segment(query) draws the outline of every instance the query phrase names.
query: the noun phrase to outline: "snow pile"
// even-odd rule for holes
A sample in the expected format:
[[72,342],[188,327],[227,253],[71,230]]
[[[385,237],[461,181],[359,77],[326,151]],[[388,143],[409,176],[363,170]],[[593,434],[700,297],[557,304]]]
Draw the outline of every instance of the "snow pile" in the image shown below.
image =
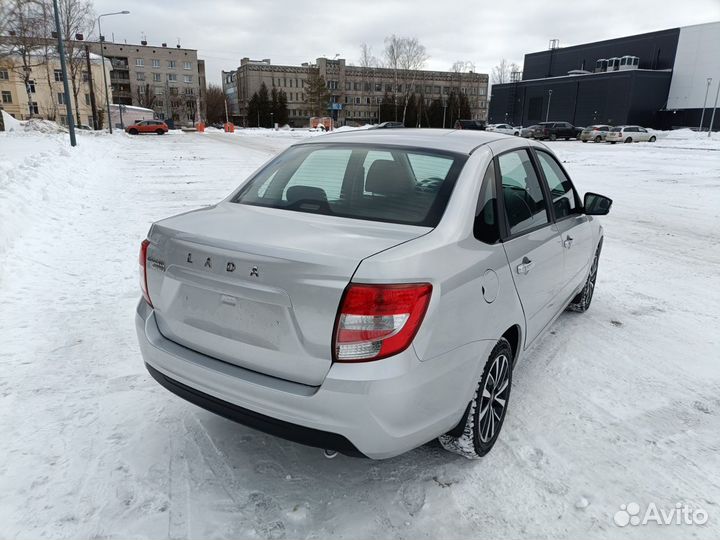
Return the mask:
[[[98,158],[92,154],[98,150],[91,142],[94,138],[82,139],[84,144],[71,150],[66,136],[44,134],[39,136],[28,133],[27,123],[14,121],[24,125],[19,133],[15,124],[12,132],[0,134],[0,258],[8,251],[21,234],[37,220],[50,219],[61,219],[66,216],[58,215],[58,201],[68,198],[71,191],[81,185],[78,179],[82,172],[93,169],[92,162]],[[36,125],[42,126],[47,124],[32,122]]]
[[37,132],[47,134],[67,133],[68,129],[53,121],[33,118],[23,122],[25,132]]
[[19,121],[2,110],[3,119],[5,124],[5,130],[8,132],[17,132],[21,131],[30,132],[37,132],[47,134],[67,133],[68,129],[60,125],[55,122],[47,120],[34,118],[24,121]]
[[4,124],[6,132],[18,131],[22,129],[22,123],[9,114],[4,111],[0,110],[0,114],[2,114]]
[[[0,538],[454,538],[499,537],[671,539],[681,537],[720,538],[718,503],[720,405],[718,360],[720,288],[718,137],[706,148],[695,139],[621,145],[594,145],[572,141],[551,143],[580,191],[598,191],[615,199],[611,214],[601,218],[606,234],[594,302],[587,314],[564,313],[514,370],[511,405],[497,446],[481,461],[469,461],[429,444],[394,459],[379,462],[343,457],[327,461],[319,451],[256,432],[189,404],[158,385],[145,371],[135,335],[133,312],[139,297],[137,251],[151,221],[216,202],[232,191],[252,170],[294,139],[257,131],[258,136],[215,133],[159,137],[79,137],[79,148],[68,149],[67,136],[32,133],[0,134],[0,237],[5,237],[7,224],[23,235],[2,253],[0,296]],[[672,510],[683,500],[703,508],[711,516],[706,526],[615,527],[612,515],[631,502]]]
[[374,126],[370,124],[364,124],[366,125],[353,127],[349,126],[342,126],[335,129],[334,132],[342,132],[349,131],[364,130],[373,128]]

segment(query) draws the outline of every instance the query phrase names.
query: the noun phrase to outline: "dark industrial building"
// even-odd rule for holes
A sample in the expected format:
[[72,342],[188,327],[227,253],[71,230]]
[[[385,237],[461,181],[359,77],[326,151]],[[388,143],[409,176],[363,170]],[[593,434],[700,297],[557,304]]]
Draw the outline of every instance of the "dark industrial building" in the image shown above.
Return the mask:
[[[598,123],[620,124],[636,124],[659,129],[670,129],[674,127],[699,127],[704,104],[711,109],[720,79],[720,21],[562,48],[554,40],[548,50],[525,55],[523,72],[512,74],[513,82],[493,85],[489,113],[489,122],[528,126],[543,121],[567,121],[580,126]],[[702,125],[708,128],[711,116],[708,109]],[[716,120],[715,130],[720,128]]]

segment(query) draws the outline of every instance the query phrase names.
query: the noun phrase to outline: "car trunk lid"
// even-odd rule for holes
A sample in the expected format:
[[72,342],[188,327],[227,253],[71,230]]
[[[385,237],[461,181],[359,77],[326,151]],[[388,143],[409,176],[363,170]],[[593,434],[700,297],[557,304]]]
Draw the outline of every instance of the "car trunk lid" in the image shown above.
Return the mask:
[[320,385],[330,367],[332,334],[338,307],[344,290],[362,259],[426,233],[430,228],[324,216],[224,202],[216,206],[170,218],[153,225],[148,252],[148,286],[160,332],[166,337],[184,346],[232,364],[303,384]]

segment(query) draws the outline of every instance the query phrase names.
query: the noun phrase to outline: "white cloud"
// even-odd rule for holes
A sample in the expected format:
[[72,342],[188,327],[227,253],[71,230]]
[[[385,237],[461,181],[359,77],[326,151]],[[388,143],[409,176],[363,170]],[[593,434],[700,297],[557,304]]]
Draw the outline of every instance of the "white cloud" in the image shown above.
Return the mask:
[[238,66],[241,57],[270,58],[274,64],[298,64],[325,55],[331,57],[338,53],[349,62],[357,62],[361,42],[372,45],[376,55],[381,55],[384,37],[391,34],[417,36],[430,53],[429,69],[448,69],[456,59],[469,60],[475,64],[477,71],[487,73],[503,57],[521,64],[525,53],[546,49],[549,39],[556,38],[565,46],[720,19],[720,3],[716,0],[694,0],[691,11],[685,3],[673,1],[636,0],[631,3],[614,4],[596,0],[582,2],[521,0],[491,3],[465,0],[434,1],[358,0],[331,3],[315,0],[236,1],[232,0],[94,0],[97,13],[127,9],[132,14],[102,19],[104,33],[119,42],[138,43],[144,31],[151,44],[175,44],[179,38],[183,46],[199,49],[199,57],[206,59],[208,82],[220,82],[220,70],[231,70]]

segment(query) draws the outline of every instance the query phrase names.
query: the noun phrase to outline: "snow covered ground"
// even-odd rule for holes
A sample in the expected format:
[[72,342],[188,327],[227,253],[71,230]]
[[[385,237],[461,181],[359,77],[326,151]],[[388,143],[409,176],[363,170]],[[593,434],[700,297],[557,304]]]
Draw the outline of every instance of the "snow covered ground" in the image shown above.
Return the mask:
[[[65,135],[22,132],[0,134],[0,519],[0,538],[349,538],[639,538],[716,537],[720,536],[720,140],[689,133],[672,133],[653,144],[605,145],[558,142],[552,144],[581,191],[597,191],[615,199],[611,215],[604,219],[606,235],[596,295],[588,314],[564,314],[516,371],[508,417],[498,444],[487,458],[473,463],[430,444],[397,458],[380,462],[342,457],[327,461],[318,451],[252,431],[190,405],[158,386],[145,372],[134,335],[138,247],[153,220],[218,201],[270,155],[308,133],[256,131],[231,135],[217,132],[160,137],[98,136],[80,132],[78,148],[68,149]],[[704,509],[710,517],[705,526],[615,526],[612,515],[632,501],[669,510],[683,502]]]

